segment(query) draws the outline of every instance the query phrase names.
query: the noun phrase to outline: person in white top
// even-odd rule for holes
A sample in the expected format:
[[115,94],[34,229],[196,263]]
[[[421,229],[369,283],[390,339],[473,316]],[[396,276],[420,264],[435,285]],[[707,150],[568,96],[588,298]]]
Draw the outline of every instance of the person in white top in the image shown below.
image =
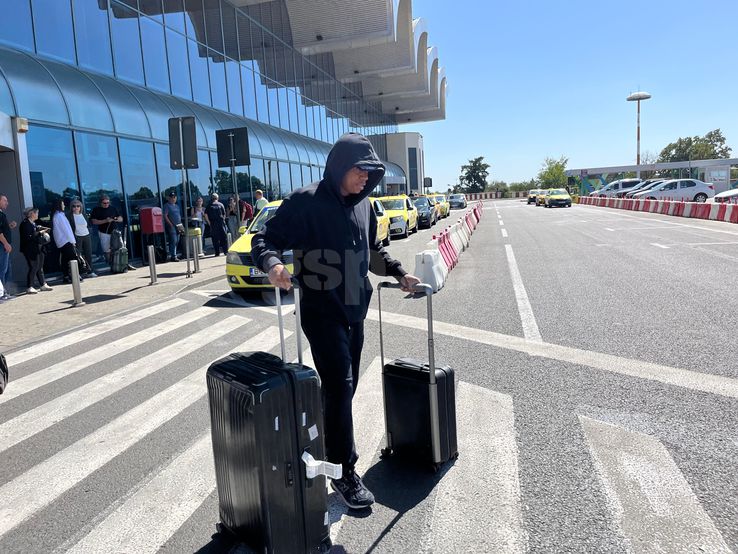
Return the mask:
[[[69,266],[69,262],[76,259],[76,238],[69,222],[64,212],[65,206],[62,198],[57,198],[54,203],[52,213],[52,229],[54,241],[60,253],[61,259],[61,266],[64,283],[71,283]],[[83,280],[81,276],[79,280]]]
[[92,251],[91,238],[88,221],[84,213],[83,205],[80,200],[74,199],[71,204],[71,213],[68,217],[75,236],[77,250],[83,257],[87,263],[87,270],[84,276],[91,277],[97,277],[92,268]]
[[264,197],[262,190],[258,189],[255,191],[255,195],[256,201],[254,207],[254,216],[269,203],[268,199]]

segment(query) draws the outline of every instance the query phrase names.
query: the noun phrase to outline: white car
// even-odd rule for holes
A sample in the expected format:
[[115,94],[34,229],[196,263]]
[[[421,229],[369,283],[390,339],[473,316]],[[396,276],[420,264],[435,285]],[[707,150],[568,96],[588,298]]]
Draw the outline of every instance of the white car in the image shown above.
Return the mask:
[[667,180],[649,190],[633,195],[633,198],[640,198],[660,200],[666,199],[691,202],[706,202],[708,198],[711,198],[715,196],[714,186],[710,183],[706,183],[702,181],[694,179],[674,179]]
[[738,188],[735,188],[716,194],[712,200],[716,203],[738,203]]
[[627,179],[623,179],[611,182],[598,190],[591,192],[589,196],[596,197],[619,197],[623,194],[639,184],[642,179],[634,178]]

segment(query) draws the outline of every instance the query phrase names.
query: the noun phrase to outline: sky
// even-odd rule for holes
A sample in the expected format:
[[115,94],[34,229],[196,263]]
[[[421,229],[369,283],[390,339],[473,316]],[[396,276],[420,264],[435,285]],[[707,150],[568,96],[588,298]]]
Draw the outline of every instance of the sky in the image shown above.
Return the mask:
[[430,45],[438,47],[440,64],[445,67],[448,86],[446,120],[400,126],[400,131],[418,131],[424,138],[426,176],[432,177],[436,190],[457,183],[461,165],[480,155],[491,165],[488,180],[523,181],[535,177],[546,157],[568,157],[568,169],[636,164],[636,105],[625,100],[630,93],[643,89],[654,96],[641,104],[641,152],[657,156],[663,147],[680,137],[701,135],[720,127],[738,158],[738,0],[639,0],[633,3],[614,0],[413,0],[413,15],[427,19]]

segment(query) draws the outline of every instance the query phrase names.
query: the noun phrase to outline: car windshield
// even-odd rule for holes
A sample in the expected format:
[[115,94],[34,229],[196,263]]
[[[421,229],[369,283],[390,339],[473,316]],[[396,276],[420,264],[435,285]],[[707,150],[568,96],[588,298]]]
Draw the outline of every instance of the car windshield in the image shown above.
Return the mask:
[[386,210],[400,210],[404,209],[404,200],[400,199],[383,199],[381,201],[383,205]]
[[248,232],[250,234],[254,234],[259,232],[264,226],[275,214],[279,206],[264,207],[258,214],[256,218],[249,227]]
[[445,200],[446,199],[442,196],[436,196],[434,197],[437,203],[438,202],[444,202]]
[[430,204],[429,203],[428,199],[423,197],[424,198],[418,198],[414,200],[414,205],[417,207],[426,207]]
[[564,195],[569,193],[564,189],[553,189],[549,191],[549,194],[554,195]]
[[453,194],[449,196],[450,201],[451,200],[461,200],[463,199],[463,195],[459,194]]

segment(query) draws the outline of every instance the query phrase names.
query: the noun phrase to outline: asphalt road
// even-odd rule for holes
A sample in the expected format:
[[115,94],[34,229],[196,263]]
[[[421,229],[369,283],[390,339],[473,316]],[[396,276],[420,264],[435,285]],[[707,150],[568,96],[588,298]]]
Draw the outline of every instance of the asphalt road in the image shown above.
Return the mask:
[[[482,222],[444,288],[434,296],[436,359],[456,368],[460,458],[437,474],[378,456],[384,438],[375,296],[367,324],[362,376],[354,404],[361,472],[378,499],[371,513],[346,513],[332,496],[329,503],[335,552],[738,552],[738,378],[735,277],[738,266],[738,228],[732,225],[589,207],[547,209],[513,201],[486,202]],[[8,355],[13,379],[0,404],[0,552],[224,552],[231,546],[211,536],[218,518],[203,368],[215,359],[233,350],[266,349],[279,353],[275,308],[258,296],[247,302],[228,294],[224,279],[146,309],[138,309]],[[386,355],[425,357],[424,301],[386,290]],[[408,239],[394,241],[388,249],[412,271],[414,254],[424,248],[433,231],[422,231]],[[289,337],[289,358],[298,356],[293,339]]]

